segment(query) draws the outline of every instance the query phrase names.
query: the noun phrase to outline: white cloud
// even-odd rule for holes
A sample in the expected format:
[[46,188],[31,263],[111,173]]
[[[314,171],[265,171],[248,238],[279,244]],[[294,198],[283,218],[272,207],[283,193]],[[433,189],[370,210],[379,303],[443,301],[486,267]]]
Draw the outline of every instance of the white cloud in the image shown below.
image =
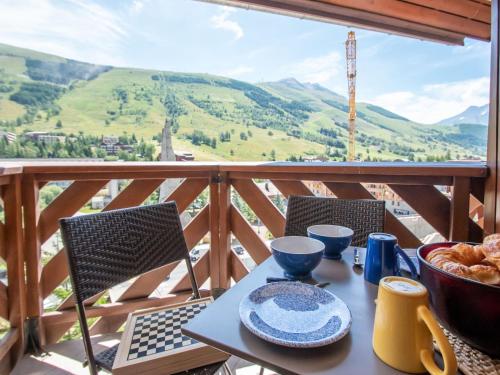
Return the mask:
[[339,53],[334,51],[325,55],[317,57],[312,57],[291,65],[284,67],[286,77],[287,76],[292,76],[300,81],[315,83],[326,85],[333,82],[330,81],[339,73],[339,69],[343,67],[342,63],[342,59]]
[[133,13],[137,14],[141,12],[143,9],[146,2],[146,1],[137,0],[133,0],[129,8],[130,12]]
[[402,91],[389,93],[377,96],[368,102],[378,105],[402,115],[412,120],[424,123],[435,123],[441,120],[455,115],[463,111],[468,107],[472,105],[483,105],[489,101],[489,77],[481,77],[481,78],[444,83],[424,85],[418,92]]
[[220,13],[211,17],[211,23],[214,28],[228,31],[234,34],[234,39],[236,40],[240,39],[244,36],[244,32],[241,26],[235,21],[229,19],[229,16],[237,10],[231,7],[223,6]]
[[121,64],[118,54],[119,45],[127,34],[122,21],[115,11],[111,11],[91,1],[73,0],[62,3],[52,0],[7,0],[0,3],[0,41],[5,43],[55,54],[75,59],[105,64]]
[[240,65],[236,67],[225,71],[222,71],[220,74],[224,76],[236,78],[243,76],[249,73],[251,73],[255,71],[256,70],[252,67],[244,65]]

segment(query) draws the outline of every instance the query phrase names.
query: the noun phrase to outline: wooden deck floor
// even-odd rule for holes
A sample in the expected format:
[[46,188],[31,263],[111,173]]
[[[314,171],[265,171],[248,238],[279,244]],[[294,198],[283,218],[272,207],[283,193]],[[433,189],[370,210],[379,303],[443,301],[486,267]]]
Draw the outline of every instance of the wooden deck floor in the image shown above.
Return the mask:
[[[75,375],[89,375],[88,369],[81,366],[85,356],[82,340],[72,340],[61,343],[50,345],[45,348],[47,353],[39,357],[27,355],[19,362],[11,373],[11,375]],[[235,357],[231,357],[228,362],[230,368],[234,375],[258,375],[261,367]],[[114,335],[98,336],[93,338],[93,347],[96,352],[103,350],[118,343],[119,334]],[[275,373],[269,370],[265,370],[264,375],[274,375]],[[107,374],[105,371],[101,373]]]

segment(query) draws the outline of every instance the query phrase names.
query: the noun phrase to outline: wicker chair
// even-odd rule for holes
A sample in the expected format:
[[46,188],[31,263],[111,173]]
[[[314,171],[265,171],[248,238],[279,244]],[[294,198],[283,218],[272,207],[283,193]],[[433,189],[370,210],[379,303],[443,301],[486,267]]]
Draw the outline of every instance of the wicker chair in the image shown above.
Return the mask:
[[354,232],[352,246],[366,247],[368,234],[375,232],[384,232],[385,206],[385,201],[369,200],[350,200],[331,198],[327,198],[304,196],[289,196],[286,218],[285,236],[296,235],[307,236],[307,228],[312,225],[325,224],[339,225],[351,228]]
[[[91,343],[86,317],[84,301],[120,283],[146,272],[176,261],[185,260],[195,298],[200,298],[199,292],[182,229],[176,205],[173,201],[168,203],[124,209],[60,219],[62,236],[69,263],[69,269],[88,363],[91,374],[97,374],[99,368],[111,371],[118,345],[94,355]],[[216,373],[223,363],[218,363],[185,372],[185,374],[208,375]]]

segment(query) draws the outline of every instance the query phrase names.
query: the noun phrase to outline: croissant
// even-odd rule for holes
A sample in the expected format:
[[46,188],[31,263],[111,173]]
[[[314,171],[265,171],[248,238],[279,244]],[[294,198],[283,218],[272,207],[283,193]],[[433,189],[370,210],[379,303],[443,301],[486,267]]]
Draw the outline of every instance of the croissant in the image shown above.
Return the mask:
[[[492,239],[488,242],[482,244],[475,247],[484,254],[485,260],[489,263],[495,265],[500,271],[500,236],[497,240]],[[487,239],[490,237],[492,236],[488,236]]]
[[488,241],[481,245],[473,246],[462,242],[451,247],[443,247],[432,250],[426,257],[427,261],[440,269],[458,276],[492,285],[500,284],[500,234],[485,237]]

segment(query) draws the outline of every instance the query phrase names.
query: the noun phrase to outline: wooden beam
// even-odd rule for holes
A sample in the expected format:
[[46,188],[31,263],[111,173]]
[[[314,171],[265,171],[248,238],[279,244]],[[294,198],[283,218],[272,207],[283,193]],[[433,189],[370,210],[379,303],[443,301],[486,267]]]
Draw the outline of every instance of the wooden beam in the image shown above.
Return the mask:
[[6,320],[8,320],[9,316],[9,304],[8,299],[7,286],[2,282],[0,282],[0,317]]
[[409,3],[451,14],[468,19],[479,21],[485,23],[490,24],[491,20],[491,7],[489,3],[479,3],[475,1],[467,0],[456,0],[452,1],[446,0],[403,0]]
[[423,24],[429,26],[462,34],[484,40],[489,40],[490,36],[490,28],[489,23],[481,22],[434,9],[425,7],[399,0],[351,0],[347,3],[341,0],[319,0],[325,3],[338,6],[344,6],[348,8],[381,15],[418,24]]
[[382,169],[380,175],[364,174],[350,174],[342,173],[336,174],[335,171],[330,174],[316,173],[312,172],[308,173],[304,172],[298,173],[291,172],[283,173],[257,171],[247,172],[237,171],[229,173],[230,179],[242,180],[261,179],[280,180],[284,182],[309,181],[319,181],[359,183],[392,183],[410,185],[452,185],[453,181],[452,177],[444,175],[440,176],[396,175],[386,175]]
[[63,217],[68,217],[73,215],[110,181],[108,180],[99,180],[97,181],[75,181],[50,203],[41,213],[39,226],[41,243],[43,243],[49,239],[57,230],[59,228],[59,224],[58,220]]
[[387,185],[428,222],[431,226],[439,232],[443,237],[448,238],[449,236],[450,201],[437,189],[433,186],[414,186],[408,185],[404,186],[400,185],[391,184]]
[[256,263],[259,264],[266,260],[271,254],[270,250],[262,239],[255,232],[247,221],[236,207],[231,206],[230,213],[231,230],[236,237]]
[[450,232],[449,239],[455,241],[469,241],[469,207],[470,185],[470,179],[462,177],[456,177],[453,187],[453,193],[451,201],[450,224]]
[[183,212],[193,201],[197,197],[203,192],[208,185],[209,182],[208,179],[200,179],[186,178],[164,201],[175,201],[179,212]]
[[9,329],[5,335],[0,339],[0,362],[2,362],[7,355],[8,355],[11,348],[15,345],[19,338],[19,330],[15,328],[13,329]]
[[[210,275],[209,252],[206,252],[194,263],[193,268],[196,278],[198,285],[201,286],[207,280]],[[191,283],[187,272],[173,287],[170,293],[177,293],[182,292],[186,290],[191,290]]]
[[38,183],[32,175],[24,175],[22,182],[22,198],[24,209],[24,244],[26,267],[26,274],[27,282],[26,286],[27,294],[27,315],[30,317],[40,317],[43,312],[43,302],[41,284],[41,269],[42,271],[40,234],[38,228],[38,224],[40,215],[38,202],[39,198],[39,194]]
[[102,211],[106,211],[139,205],[145,201],[159,186],[165,179],[152,179],[150,180],[134,180],[124,189],[110,202],[106,206]]
[[[6,232],[5,231],[4,245],[6,249],[7,276],[8,284],[7,288],[8,300],[8,317],[11,329],[18,329],[18,332],[24,332],[24,324],[26,317],[26,297],[25,274],[25,268],[23,246],[23,237],[21,179],[20,175],[11,176],[11,183],[2,189],[2,196],[4,203],[5,226]],[[11,361],[14,365],[19,360],[24,353],[25,348],[24,341],[24,335],[20,335],[12,350]]]
[[[172,294],[159,298],[148,298],[111,303],[97,306],[91,306],[85,309],[87,318],[95,318],[103,316],[111,316],[124,314],[146,308],[164,306],[169,304],[181,302],[188,298],[193,294],[190,292],[185,292],[172,295]],[[78,317],[75,309],[67,309],[69,310],[48,312],[43,315],[42,321],[47,325],[46,329],[49,330],[51,326],[66,323],[72,323],[76,321]]]
[[275,237],[280,237],[284,235],[285,221],[285,217],[274,204],[267,198],[253,181],[249,180],[232,180],[232,184],[240,195],[246,202],[263,223]]
[[273,179],[271,181],[282,194],[288,199],[291,195],[310,196],[315,196],[306,185],[300,180],[294,181],[277,180]]
[[230,219],[231,197],[231,185],[226,173],[221,173],[221,182],[219,186],[219,215],[218,213],[219,221],[219,259],[218,274],[219,276],[218,287],[226,289],[230,287],[230,280],[231,276],[230,263],[231,239],[231,224]]
[[231,256],[230,254],[231,262],[231,274],[233,279],[237,282],[238,282],[250,272],[243,262],[242,261],[234,251],[231,251]]
[[220,208],[219,183],[218,176],[214,175],[211,179],[209,187],[210,201],[209,207],[210,207],[209,217],[210,245],[210,257],[209,261],[210,265],[210,289],[213,291],[220,287],[220,272],[221,254],[225,253],[221,250],[220,227]]
[[[471,20],[472,26],[467,23],[474,32],[474,35],[466,35],[462,32],[456,31],[449,17],[442,22],[438,21],[442,27],[438,27],[427,24],[424,19],[421,23],[411,21],[405,18],[398,18],[384,14],[367,11],[346,6],[347,2],[336,6],[325,1],[307,0],[201,0],[216,3],[236,6],[292,16],[360,28],[389,33],[448,44],[464,45],[464,37],[468,36],[482,39],[475,34],[486,32],[482,27],[483,23]],[[449,14],[443,13],[444,17]],[[462,18],[450,15],[459,19]],[[475,31],[475,27],[480,30]]]
[[485,183],[485,196],[484,200],[485,208],[485,217],[484,226],[485,236],[500,231],[500,170],[499,172],[500,163],[500,75],[499,71],[500,67],[500,37],[499,18],[500,20],[499,0],[492,0],[491,7],[492,22],[491,29],[491,51],[490,74],[490,92],[489,115],[487,157],[487,164],[489,173]]

